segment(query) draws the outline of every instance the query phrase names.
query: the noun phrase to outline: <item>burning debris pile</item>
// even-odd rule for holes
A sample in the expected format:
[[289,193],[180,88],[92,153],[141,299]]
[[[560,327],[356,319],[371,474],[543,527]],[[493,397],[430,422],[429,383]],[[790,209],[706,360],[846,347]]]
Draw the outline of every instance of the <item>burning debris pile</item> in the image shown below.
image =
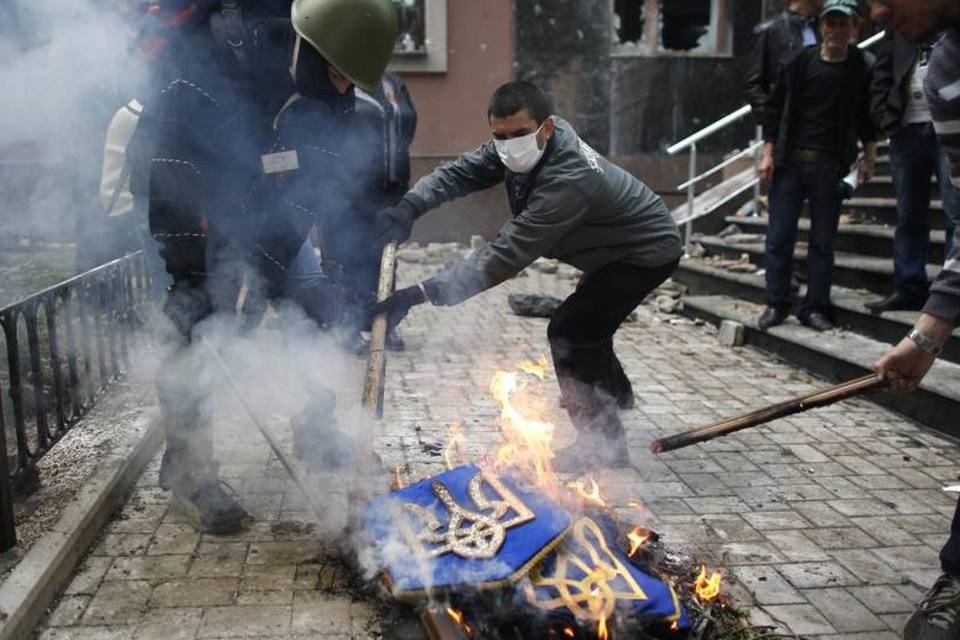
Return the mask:
[[[530,387],[544,378],[548,364],[542,356],[539,362],[523,362],[515,371],[495,373],[490,390],[500,409],[501,444],[477,461],[466,461],[465,447],[457,429],[443,454],[449,471],[404,487],[398,469],[396,490],[371,504],[366,515],[363,545],[370,555],[364,564],[376,567],[389,595],[419,608],[430,635],[435,639],[646,638],[759,638],[723,597],[721,574],[668,549],[646,522],[625,522],[608,502],[599,483],[589,476],[563,483],[552,469],[554,428]],[[642,502],[629,504],[641,520],[645,512]]]

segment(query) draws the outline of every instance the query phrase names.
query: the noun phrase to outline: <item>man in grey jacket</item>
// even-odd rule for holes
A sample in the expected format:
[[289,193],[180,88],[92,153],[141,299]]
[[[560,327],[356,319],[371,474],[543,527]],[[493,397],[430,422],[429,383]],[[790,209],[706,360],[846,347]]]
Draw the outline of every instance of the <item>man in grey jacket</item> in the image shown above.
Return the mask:
[[399,291],[373,309],[373,313],[389,312],[392,324],[401,320],[413,305],[430,302],[436,305],[454,305],[513,277],[540,256],[556,258],[582,270],[585,275],[575,292],[561,305],[549,323],[548,336],[564,404],[578,432],[578,443],[558,453],[555,469],[575,471],[591,465],[626,466],[629,462],[623,428],[616,409],[633,406],[633,391],[613,348],[612,339],[625,317],[674,272],[682,252],[680,233],[664,202],[644,184],[591,149],[567,121],[553,116],[550,100],[540,88],[530,83],[512,82],[496,90],[487,113],[495,139],[441,167],[418,182],[396,207],[382,211],[377,218],[382,242],[407,240],[415,220],[431,209],[465,195],[505,182],[513,215],[492,242],[428,280]]

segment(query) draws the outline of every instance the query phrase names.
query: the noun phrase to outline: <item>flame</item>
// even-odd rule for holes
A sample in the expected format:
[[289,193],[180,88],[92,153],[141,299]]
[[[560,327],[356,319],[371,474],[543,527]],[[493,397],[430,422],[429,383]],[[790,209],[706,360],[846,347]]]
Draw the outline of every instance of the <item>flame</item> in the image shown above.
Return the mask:
[[702,564],[700,572],[693,585],[697,599],[703,603],[708,603],[714,600],[720,595],[722,579],[722,575],[718,572],[713,572],[709,579],[707,577],[707,569],[705,564]]
[[563,635],[569,638],[575,638],[576,633],[573,629],[569,627],[565,627],[563,630]]
[[674,632],[679,631],[679,625],[677,620],[673,621],[670,627],[670,631]]
[[[451,426],[451,439],[445,447],[443,452],[443,456],[447,470],[451,470],[458,465],[458,460],[461,463],[467,460],[467,458],[461,437],[459,424]],[[454,456],[456,453],[456,459]]]
[[538,358],[537,362],[528,361],[522,362],[516,366],[522,372],[538,377],[540,381],[544,381],[549,365],[547,359],[543,354],[540,354]]
[[610,636],[607,625],[607,617],[602,617],[598,623],[598,627],[597,634],[598,640],[608,640]]
[[469,637],[473,632],[472,628],[466,620],[464,613],[456,609],[448,607],[445,611],[448,615],[456,624],[459,628],[465,632]]
[[406,485],[402,477],[403,465],[394,468],[394,482],[393,482],[395,490],[403,489]]
[[646,543],[651,537],[651,532],[642,525],[637,525],[634,529],[627,534],[630,546],[628,554],[631,557],[635,555],[642,545]]
[[500,447],[496,457],[496,464],[498,468],[511,467],[523,470],[532,470],[534,475],[533,479],[540,488],[550,492],[554,491],[557,484],[556,477],[552,469],[553,450],[552,443],[555,427],[549,422],[527,418],[515,400],[515,393],[522,388],[518,373],[501,371],[495,374],[491,382],[490,389],[495,400],[501,407],[500,425],[506,442]]
[[566,486],[571,489],[575,490],[578,494],[581,500],[589,506],[594,506],[602,508],[606,508],[607,504],[601,495],[600,486],[593,477],[588,477],[584,479],[568,482]]

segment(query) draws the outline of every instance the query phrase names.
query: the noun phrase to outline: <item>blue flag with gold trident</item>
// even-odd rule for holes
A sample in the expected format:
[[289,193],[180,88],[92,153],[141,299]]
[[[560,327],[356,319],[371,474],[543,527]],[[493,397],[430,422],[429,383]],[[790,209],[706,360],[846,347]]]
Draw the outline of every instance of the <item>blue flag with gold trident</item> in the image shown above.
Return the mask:
[[508,477],[485,473],[475,465],[460,467],[392,493],[371,503],[366,516],[366,528],[396,597],[403,598],[423,596],[427,591],[440,592],[458,588],[487,589],[504,587],[521,579],[560,543],[570,526],[571,519],[567,512],[539,490],[520,486]]

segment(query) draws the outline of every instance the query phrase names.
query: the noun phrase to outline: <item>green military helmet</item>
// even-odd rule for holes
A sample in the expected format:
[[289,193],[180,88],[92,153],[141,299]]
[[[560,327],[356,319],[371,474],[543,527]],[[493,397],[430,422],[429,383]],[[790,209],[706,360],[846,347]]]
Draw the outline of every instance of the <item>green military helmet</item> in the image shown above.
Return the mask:
[[367,91],[375,91],[388,64],[398,35],[399,27],[397,10],[391,0],[294,0],[292,7],[292,23],[298,35],[316,49],[326,60],[351,81]]

